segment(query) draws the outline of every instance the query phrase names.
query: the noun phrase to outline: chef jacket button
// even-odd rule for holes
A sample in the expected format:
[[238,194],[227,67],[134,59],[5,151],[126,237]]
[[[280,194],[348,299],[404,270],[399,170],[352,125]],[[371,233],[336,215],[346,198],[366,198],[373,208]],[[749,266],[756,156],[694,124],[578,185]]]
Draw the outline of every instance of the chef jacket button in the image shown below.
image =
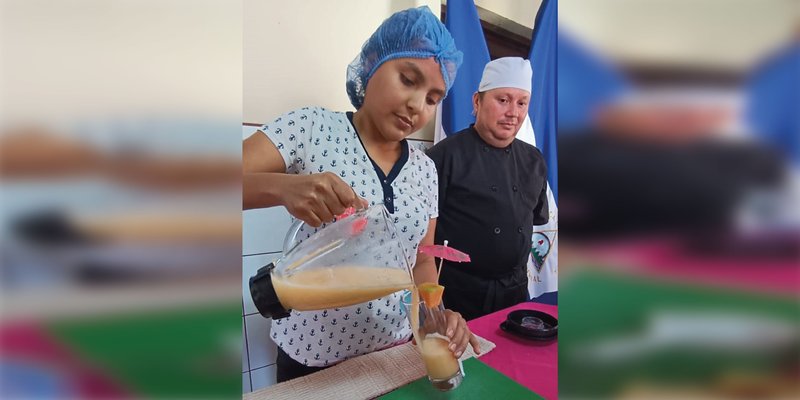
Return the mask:
[[505,149],[506,154],[510,154],[510,149],[506,148],[508,149]]
[[523,228],[522,227],[518,227],[518,232],[521,233],[523,232]]
[[501,230],[500,229],[499,227],[495,227],[494,229],[494,233],[497,234],[499,234]]
[[515,184],[512,188],[513,191],[516,192],[518,191],[518,189],[516,185]]
[[495,185],[494,184],[491,188],[492,191],[496,192],[497,190],[497,186]]
[[484,152],[488,152],[489,151],[488,147],[484,146],[483,149]]

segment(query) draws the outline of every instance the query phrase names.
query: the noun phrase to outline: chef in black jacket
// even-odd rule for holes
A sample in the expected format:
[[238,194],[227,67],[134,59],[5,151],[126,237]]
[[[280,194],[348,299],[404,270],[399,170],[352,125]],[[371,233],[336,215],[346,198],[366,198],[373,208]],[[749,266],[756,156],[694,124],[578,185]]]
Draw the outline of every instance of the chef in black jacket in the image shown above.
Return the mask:
[[486,64],[478,90],[473,96],[473,112],[476,118],[475,124],[439,142],[426,153],[436,164],[439,180],[439,214],[434,243],[441,244],[447,239],[450,246],[469,254],[472,262],[464,263],[444,262],[440,282],[445,288],[443,300],[447,307],[461,313],[467,321],[527,300],[527,261],[531,248],[532,226],[546,224],[548,219],[546,162],[538,149],[515,138],[525,119],[530,99],[532,70],[529,61],[518,57],[504,57]]

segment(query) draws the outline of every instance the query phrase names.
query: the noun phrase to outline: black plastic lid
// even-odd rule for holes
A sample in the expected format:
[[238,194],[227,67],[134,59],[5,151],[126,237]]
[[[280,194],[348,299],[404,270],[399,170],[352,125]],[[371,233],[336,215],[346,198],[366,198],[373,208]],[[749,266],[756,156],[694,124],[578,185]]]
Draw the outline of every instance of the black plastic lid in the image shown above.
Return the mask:
[[509,313],[506,320],[499,325],[502,330],[521,337],[534,340],[545,341],[552,340],[557,337],[558,327],[558,320],[554,317],[543,312],[532,310],[516,310]]
[[266,318],[278,319],[287,317],[291,314],[284,308],[279,299],[274,289],[271,279],[271,271],[275,268],[273,262],[257,270],[256,274],[249,279],[249,286],[251,295],[254,303],[260,314]]

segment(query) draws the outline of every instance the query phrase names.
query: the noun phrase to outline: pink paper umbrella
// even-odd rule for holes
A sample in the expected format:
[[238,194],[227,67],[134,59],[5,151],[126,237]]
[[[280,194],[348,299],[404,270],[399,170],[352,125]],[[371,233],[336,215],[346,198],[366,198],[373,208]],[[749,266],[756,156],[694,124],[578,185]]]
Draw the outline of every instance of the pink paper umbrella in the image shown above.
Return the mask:
[[471,261],[469,255],[451,247],[447,247],[449,241],[445,240],[443,245],[432,245],[420,246],[419,251],[421,253],[440,258],[439,267],[437,275],[437,284],[441,273],[442,265],[442,261],[445,259],[456,262],[467,262]]
[[467,262],[471,261],[469,255],[447,245],[447,241],[445,241],[445,245],[432,245],[422,246],[419,248],[419,252],[425,254],[435,257],[455,262]]

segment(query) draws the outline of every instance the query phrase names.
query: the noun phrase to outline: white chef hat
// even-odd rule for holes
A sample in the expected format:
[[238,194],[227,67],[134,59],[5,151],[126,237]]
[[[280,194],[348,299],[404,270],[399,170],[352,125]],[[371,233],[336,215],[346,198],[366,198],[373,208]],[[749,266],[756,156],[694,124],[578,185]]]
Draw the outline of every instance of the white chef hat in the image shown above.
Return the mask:
[[498,88],[517,88],[531,93],[532,68],[529,60],[518,57],[504,57],[493,60],[486,65],[479,85],[478,92],[483,92]]

